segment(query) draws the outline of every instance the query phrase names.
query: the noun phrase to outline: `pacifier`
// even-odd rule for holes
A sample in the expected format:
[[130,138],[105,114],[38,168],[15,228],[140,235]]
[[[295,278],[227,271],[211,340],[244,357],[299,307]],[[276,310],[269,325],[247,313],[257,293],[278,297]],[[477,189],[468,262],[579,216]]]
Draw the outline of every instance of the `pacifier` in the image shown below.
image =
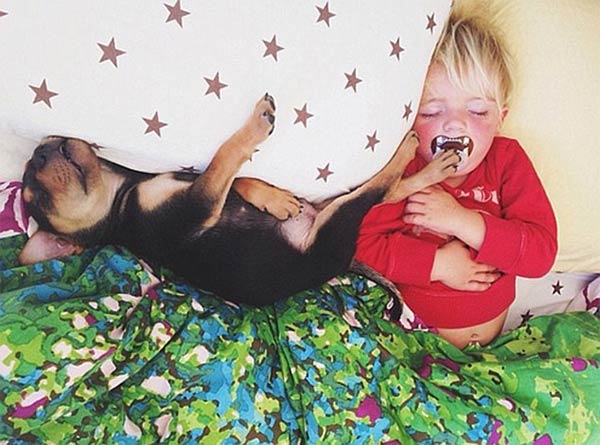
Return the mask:
[[455,165],[456,171],[460,170],[466,163],[468,156],[472,153],[473,147],[473,142],[471,138],[467,136],[454,137],[450,137],[442,135],[439,135],[432,140],[431,147],[433,158],[434,160],[444,153],[449,151],[453,151],[459,157],[459,161]]

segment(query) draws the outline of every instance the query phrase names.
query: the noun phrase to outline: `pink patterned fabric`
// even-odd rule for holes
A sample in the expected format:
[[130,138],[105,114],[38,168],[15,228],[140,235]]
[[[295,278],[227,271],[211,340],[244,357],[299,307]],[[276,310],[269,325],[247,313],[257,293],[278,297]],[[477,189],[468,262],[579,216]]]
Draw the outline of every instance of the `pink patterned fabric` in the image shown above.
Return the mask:
[[0,181],[0,237],[6,237],[27,232],[29,224],[28,217],[23,204],[22,197],[21,183],[17,181]]

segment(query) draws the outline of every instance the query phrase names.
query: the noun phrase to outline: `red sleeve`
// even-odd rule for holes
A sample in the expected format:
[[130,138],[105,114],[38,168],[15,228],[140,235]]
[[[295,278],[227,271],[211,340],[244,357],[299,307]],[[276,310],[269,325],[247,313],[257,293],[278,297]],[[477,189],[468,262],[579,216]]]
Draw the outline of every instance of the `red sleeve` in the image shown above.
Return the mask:
[[402,234],[400,230],[404,225],[402,218],[405,203],[375,205],[367,214],[362,222],[357,243],[356,259],[368,265],[392,281],[406,284],[425,285],[429,284],[437,245],[429,242],[416,239]]
[[554,263],[557,252],[557,224],[550,202],[530,160],[517,142],[509,139],[505,150],[497,150],[497,173],[500,180],[499,195],[502,217],[498,217],[482,213],[486,228],[484,240],[476,258],[476,261],[494,266],[506,273],[530,278],[539,277],[547,273]]

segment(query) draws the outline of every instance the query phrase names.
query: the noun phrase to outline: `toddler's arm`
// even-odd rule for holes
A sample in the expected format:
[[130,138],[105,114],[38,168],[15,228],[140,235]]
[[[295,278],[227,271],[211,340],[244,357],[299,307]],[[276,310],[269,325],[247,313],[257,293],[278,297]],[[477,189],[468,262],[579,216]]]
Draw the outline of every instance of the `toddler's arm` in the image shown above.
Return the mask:
[[479,250],[484,239],[485,233],[485,226],[483,218],[479,212],[462,206],[453,196],[438,185],[434,185],[412,195],[408,199],[405,211],[404,222],[421,226],[433,231],[457,238],[475,250]]
[[357,244],[356,259],[367,264],[394,282],[424,286],[437,279],[453,289],[474,291],[487,289],[499,276],[494,267],[474,261],[469,251],[461,241],[453,241],[440,248],[434,243],[404,235],[401,230],[404,224],[402,218],[405,202],[400,203],[379,205],[372,208],[363,220]]
[[431,187],[410,197],[406,209],[405,222],[421,225],[429,229],[458,238],[479,252],[474,261],[492,265],[504,272],[526,277],[539,277],[548,272],[554,263],[557,251],[557,232],[556,221],[548,198],[530,160],[517,142],[507,139],[503,149],[493,154],[495,158],[490,162],[495,165],[499,186],[498,190],[502,213],[501,217],[491,215],[462,207],[451,195],[438,186]]
[[486,229],[484,239],[476,259],[494,265],[504,272],[532,278],[543,276],[550,270],[555,260],[558,246],[557,239],[557,223],[550,202],[532,165],[521,148],[518,153],[505,168],[501,198],[503,209],[502,218],[482,213]]

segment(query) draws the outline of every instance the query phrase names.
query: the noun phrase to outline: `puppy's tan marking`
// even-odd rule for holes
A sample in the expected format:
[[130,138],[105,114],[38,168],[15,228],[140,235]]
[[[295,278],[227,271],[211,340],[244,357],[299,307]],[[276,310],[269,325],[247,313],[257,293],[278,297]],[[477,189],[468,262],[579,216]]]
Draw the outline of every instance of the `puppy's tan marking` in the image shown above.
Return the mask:
[[[52,200],[53,208],[47,215],[50,222],[58,232],[66,235],[84,229],[92,227],[104,218],[111,208],[117,191],[123,183],[123,178],[107,170],[103,169],[98,173],[102,179],[87,194],[83,193],[79,184],[71,185],[66,193],[55,193]],[[77,205],[73,205],[74,201]]]
[[171,172],[166,174],[162,174],[139,184],[138,188],[140,208],[144,211],[152,211],[176,194],[184,192],[191,186],[190,182],[175,179]]

